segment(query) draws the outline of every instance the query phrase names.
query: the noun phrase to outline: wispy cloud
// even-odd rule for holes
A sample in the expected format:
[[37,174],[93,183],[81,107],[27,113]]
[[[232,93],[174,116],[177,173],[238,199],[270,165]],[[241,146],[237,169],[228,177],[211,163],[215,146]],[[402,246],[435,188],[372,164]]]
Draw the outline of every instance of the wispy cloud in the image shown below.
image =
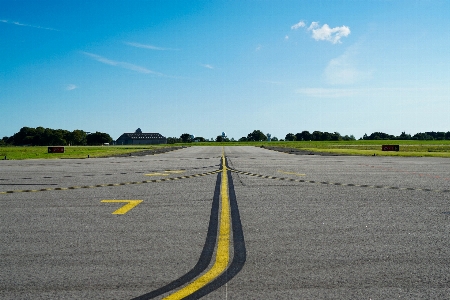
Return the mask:
[[312,31],[312,36],[316,41],[323,40],[328,41],[334,44],[339,43],[341,43],[340,39],[343,37],[347,37],[350,33],[351,32],[348,26],[345,26],[330,28],[329,25],[325,24],[321,27],[319,27],[319,23],[317,22],[312,22],[308,29],[308,31]]
[[164,74],[160,73],[147,69],[147,68],[136,65],[125,62],[111,60],[102,56],[91,53],[86,52],[82,52],[83,54],[92,58],[99,62],[109,65],[118,67],[142,73],[149,74],[162,75]]
[[296,93],[302,94],[308,96],[322,98],[333,98],[350,97],[355,96],[360,93],[360,89],[344,89],[324,88],[304,88],[296,90]]
[[301,88],[296,90],[295,92],[302,95],[319,98],[335,98],[364,97],[368,95],[391,94],[395,93],[398,94],[416,94],[422,92],[431,93],[444,90],[446,90],[441,87],[437,86],[438,87],[428,87],[424,88],[420,87],[395,87],[353,88]]
[[300,21],[300,22],[295,24],[291,26],[291,29],[294,30],[298,29],[302,27],[305,27],[306,25],[304,21]]
[[285,85],[285,82],[277,81],[266,80],[262,80],[259,82],[266,83],[273,85]]
[[209,69],[214,69],[214,66],[213,66],[209,64],[203,64],[200,66],[202,66]]
[[65,90],[70,91],[75,89],[78,88],[75,84],[68,84],[65,88]]
[[362,46],[358,42],[350,47],[340,56],[331,60],[330,61],[325,69],[324,73],[326,81],[330,84],[335,85],[345,85],[354,84],[371,78],[373,71],[371,70],[362,70],[362,68],[358,62],[359,53]]
[[139,48],[141,48],[153,50],[165,51],[170,50],[176,51],[180,49],[169,48],[159,47],[151,45],[142,44],[133,42],[124,42],[124,44],[134,47]]
[[11,21],[2,19],[1,21],[0,19],[0,23],[4,23],[18,26],[29,27],[39,29],[41,29],[53,31],[60,31],[60,30],[52,28],[39,26],[27,24],[22,23],[15,21]]

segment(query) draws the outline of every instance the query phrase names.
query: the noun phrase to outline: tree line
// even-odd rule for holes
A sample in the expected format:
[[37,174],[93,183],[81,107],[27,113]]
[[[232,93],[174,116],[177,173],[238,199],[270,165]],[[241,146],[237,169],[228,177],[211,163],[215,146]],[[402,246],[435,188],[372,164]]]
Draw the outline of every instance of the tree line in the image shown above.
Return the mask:
[[[330,132],[315,131],[311,132],[307,131],[303,131],[295,134],[289,132],[282,140],[275,137],[270,138],[271,141],[352,141],[357,139],[352,135],[344,135],[344,136],[337,132],[330,133]],[[407,134],[404,132],[397,136],[381,132],[375,132],[369,135],[366,134],[358,140],[450,140],[450,132],[433,132],[417,133],[413,135]],[[224,137],[220,135],[214,139],[212,138],[208,140],[202,137],[194,137],[188,133],[184,133],[179,138],[175,137],[168,137],[168,144],[179,143],[202,142],[216,141],[217,142],[224,142],[237,141],[232,138]],[[246,136],[239,138],[238,142],[255,141],[269,141],[268,135],[264,134],[261,130],[255,130]]]
[[95,145],[101,145],[105,143],[111,143],[113,140],[109,134],[100,132],[91,133],[80,130],[71,131],[60,129],[54,129],[39,127],[35,128],[27,127],[23,127],[11,137],[3,137],[0,141],[0,145],[8,145],[21,146],[25,145],[36,146],[63,146],[72,145],[76,146]]
[[375,132],[369,135],[366,134],[360,139],[365,140],[450,140],[450,131],[446,132],[436,132],[432,131],[432,132],[417,133],[412,136],[403,132],[398,136],[391,135],[381,132]]
[[[0,141],[0,146],[11,145],[20,146],[24,145],[41,146],[61,146],[72,145],[76,146],[93,145],[101,145],[105,143],[112,143],[113,140],[109,134],[100,132],[91,133],[80,130],[71,131],[60,129],[54,129],[39,127],[35,128],[27,127],[23,127],[11,137],[4,137]],[[353,135],[347,135],[343,136],[337,132],[332,133],[328,132],[314,131],[310,133],[309,131],[304,131],[294,134],[289,132],[283,140],[276,137],[270,137],[270,141],[347,141],[356,140]],[[450,131],[446,132],[432,132],[417,133],[412,135],[403,132],[397,136],[381,132],[374,132],[369,135],[365,134],[360,140],[450,140]],[[179,137],[167,137],[167,144],[179,143],[202,142],[214,141],[219,142],[233,142],[237,140],[220,135],[215,138],[207,139],[200,137],[195,137],[188,133],[184,133]],[[246,136],[241,137],[238,142],[254,141],[267,141],[269,137],[260,130],[254,130]]]
[[[297,134],[289,133],[286,135],[284,139],[279,139],[275,137],[270,136],[270,141],[332,141],[351,140],[355,140],[355,137],[352,135],[348,136],[348,135],[343,136],[337,132],[331,133],[327,132],[315,131],[311,133],[308,131],[303,131]],[[216,138],[206,139],[202,137],[193,137],[190,133],[185,133],[178,137],[167,137],[168,144],[180,143],[203,142],[234,142],[236,141],[233,137],[231,139],[225,136],[219,135]],[[265,134],[260,130],[254,130],[246,136],[244,136],[237,140],[238,142],[257,141],[268,141],[269,139],[269,134]]]

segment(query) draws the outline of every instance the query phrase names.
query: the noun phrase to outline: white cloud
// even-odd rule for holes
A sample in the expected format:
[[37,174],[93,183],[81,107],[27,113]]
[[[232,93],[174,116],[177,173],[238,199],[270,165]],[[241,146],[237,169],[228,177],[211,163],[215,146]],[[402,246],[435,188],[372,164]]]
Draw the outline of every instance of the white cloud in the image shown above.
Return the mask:
[[69,91],[73,90],[79,87],[75,86],[77,85],[72,84],[68,84],[66,87],[66,90]]
[[214,67],[212,65],[208,64],[202,64],[203,67],[210,69],[214,69]]
[[300,22],[291,26],[291,29],[294,30],[298,29],[302,27],[304,27],[307,25],[303,22],[305,21],[300,21]]
[[349,35],[351,31],[350,31],[349,27],[345,26],[331,28],[326,24],[325,24],[321,27],[319,27],[319,23],[317,22],[312,22],[308,29],[308,31],[312,31],[312,37],[316,40],[324,40],[329,41],[334,44],[339,43],[341,43],[340,39]]
[[178,49],[166,48],[154,46],[152,45],[147,45],[138,43],[130,42],[123,42],[127,45],[134,47],[147,49],[154,50],[158,50],[162,51],[167,50],[180,50]]
[[108,65],[115,66],[134,71],[141,73],[150,74],[163,75],[163,74],[153,71],[150,70],[143,67],[125,62],[116,61],[108,59],[104,57],[94,54],[86,52],[81,52],[84,54],[96,60],[97,61]]
[[47,30],[54,31],[61,31],[53,28],[51,28],[45,27],[33,25],[21,23],[16,21],[10,21],[2,19],[0,22],[14,25],[18,26],[29,27],[34,28]]
[[289,38],[289,36],[287,34],[285,37],[285,40],[288,40]]
[[262,49],[262,45],[258,45],[255,50],[256,51],[260,51]]

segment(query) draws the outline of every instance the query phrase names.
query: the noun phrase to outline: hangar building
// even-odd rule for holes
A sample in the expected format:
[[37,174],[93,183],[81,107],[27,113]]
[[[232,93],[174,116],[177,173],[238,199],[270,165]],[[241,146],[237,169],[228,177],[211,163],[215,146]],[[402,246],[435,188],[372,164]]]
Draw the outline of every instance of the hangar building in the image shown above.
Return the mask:
[[142,133],[142,131],[138,128],[135,133],[125,133],[120,136],[116,141],[116,145],[131,145],[152,144],[167,144],[167,138],[163,136],[159,133]]

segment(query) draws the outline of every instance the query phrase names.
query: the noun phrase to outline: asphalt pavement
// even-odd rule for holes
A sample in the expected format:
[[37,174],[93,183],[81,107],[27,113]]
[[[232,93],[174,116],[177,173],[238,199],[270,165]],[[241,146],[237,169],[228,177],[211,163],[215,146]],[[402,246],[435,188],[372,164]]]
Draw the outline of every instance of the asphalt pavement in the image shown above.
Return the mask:
[[[172,295],[200,278],[209,277],[208,282],[194,288],[187,299],[366,299],[449,299],[450,292],[450,160],[445,158],[422,158],[295,155],[254,147],[191,147],[155,155],[89,159],[0,161],[0,299],[161,299]],[[227,246],[229,253],[225,271],[210,275],[217,268],[224,225],[230,226]],[[225,203],[229,203],[229,220],[222,215]],[[124,208],[129,203],[134,203],[134,207]],[[221,163],[224,152],[226,164]]]

